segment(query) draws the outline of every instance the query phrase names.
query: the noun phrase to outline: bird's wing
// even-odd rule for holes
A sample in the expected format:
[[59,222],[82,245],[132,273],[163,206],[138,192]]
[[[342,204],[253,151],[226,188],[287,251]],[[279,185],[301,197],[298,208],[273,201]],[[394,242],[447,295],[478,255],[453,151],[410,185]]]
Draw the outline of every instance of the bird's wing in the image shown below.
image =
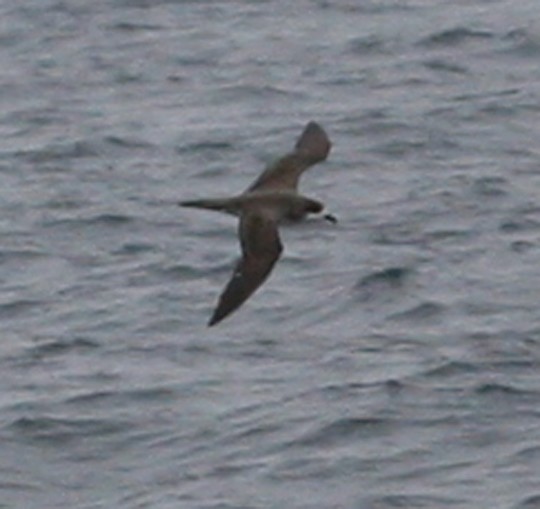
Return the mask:
[[231,278],[220,297],[216,308],[209,322],[210,326],[216,324],[243,304],[267,278],[283,249],[279,236],[276,222],[260,211],[244,213],[240,219],[239,234],[242,251],[242,257],[238,262]]
[[308,123],[304,130],[296,142],[295,149],[290,153],[282,157],[264,171],[246,191],[249,192],[256,190],[270,190],[274,189],[285,190],[287,189],[296,190],[300,176],[305,170],[319,162],[324,161],[327,157],[331,147],[330,141],[326,133],[320,125],[313,121]]

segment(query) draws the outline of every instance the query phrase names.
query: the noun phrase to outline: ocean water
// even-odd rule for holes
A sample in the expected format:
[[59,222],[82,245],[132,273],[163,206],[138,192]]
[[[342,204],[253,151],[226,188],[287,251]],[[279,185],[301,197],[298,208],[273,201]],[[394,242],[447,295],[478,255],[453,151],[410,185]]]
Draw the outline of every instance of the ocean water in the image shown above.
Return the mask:
[[[447,508],[530,509],[540,507],[540,20],[536,0],[335,0],[262,1],[112,0],[25,0],[0,3],[0,326],[0,508],[139,509],[336,509]],[[285,252],[269,280],[241,309],[214,328],[205,325],[239,254],[235,218],[177,207],[178,200],[242,192],[271,159],[289,150],[306,122],[321,122],[334,143],[330,158],[303,176],[301,191],[324,202],[340,221],[335,225],[316,219],[281,229]]]

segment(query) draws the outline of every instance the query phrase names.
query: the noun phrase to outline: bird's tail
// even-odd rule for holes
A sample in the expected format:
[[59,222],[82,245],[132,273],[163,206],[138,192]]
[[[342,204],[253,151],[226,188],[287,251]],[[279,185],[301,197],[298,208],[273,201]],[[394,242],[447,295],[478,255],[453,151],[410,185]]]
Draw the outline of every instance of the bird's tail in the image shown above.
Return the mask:
[[229,199],[224,199],[216,198],[214,199],[202,199],[185,201],[179,202],[179,206],[188,207],[199,208],[223,212],[235,215],[237,212],[237,208],[233,202]]

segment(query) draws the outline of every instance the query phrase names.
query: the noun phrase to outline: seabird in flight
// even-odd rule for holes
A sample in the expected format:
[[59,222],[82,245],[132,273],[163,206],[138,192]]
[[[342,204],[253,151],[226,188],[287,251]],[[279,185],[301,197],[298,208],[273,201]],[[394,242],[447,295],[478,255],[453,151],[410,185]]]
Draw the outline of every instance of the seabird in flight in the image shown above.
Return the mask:
[[[268,167],[244,193],[233,197],[201,199],[180,202],[180,206],[201,208],[223,212],[239,217],[239,228],[238,232],[242,253],[242,257],[237,263],[232,276],[221,295],[216,308],[207,325],[215,325],[242,305],[267,278],[283,250],[278,231],[278,226],[282,220],[300,221],[308,214],[320,213],[324,207],[322,203],[298,193],[297,188],[300,177],[305,170],[327,158],[331,147],[328,136],[320,125],[313,121],[308,123],[297,141],[293,150],[279,159]],[[327,213],[324,219],[336,223],[335,217]]]

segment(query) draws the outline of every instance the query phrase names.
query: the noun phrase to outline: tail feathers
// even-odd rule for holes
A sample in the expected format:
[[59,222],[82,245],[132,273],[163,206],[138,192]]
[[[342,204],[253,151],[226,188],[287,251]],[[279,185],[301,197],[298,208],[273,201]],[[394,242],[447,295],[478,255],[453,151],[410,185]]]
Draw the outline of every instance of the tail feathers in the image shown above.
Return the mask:
[[179,202],[179,206],[188,207],[199,208],[218,211],[233,214],[237,211],[230,199],[221,199],[206,199],[192,200]]

